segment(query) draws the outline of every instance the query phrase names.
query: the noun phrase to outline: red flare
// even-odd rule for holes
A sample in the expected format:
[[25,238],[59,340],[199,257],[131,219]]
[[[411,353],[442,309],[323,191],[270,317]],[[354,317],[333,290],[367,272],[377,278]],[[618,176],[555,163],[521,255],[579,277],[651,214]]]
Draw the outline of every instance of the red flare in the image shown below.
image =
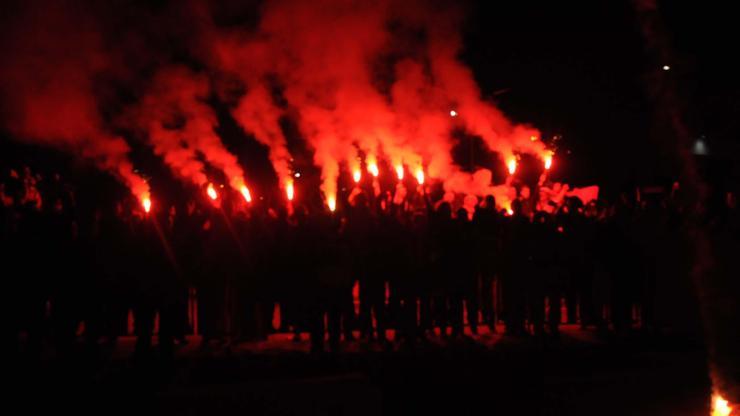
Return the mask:
[[517,166],[517,162],[515,158],[512,158],[507,161],[507,166],[509,174],[512,175],[516,172]]
[[294,184],[292,180],[288,180],[286,183],[286,194],[288,201],[292,201],[294,198]]
[[398,180],[401,181],[403,180],[404,176],[404,169],[403,165],[398,164],[395,168]]
[[143,209],[147,214],[150,212],[151,208],[152,202],[149,196],[148,195],[144,195],[146,196],[143,196],[141,201]]
[[374,177],[378,177],[379,173],[379,169],[377,164],[375,163],[371,163],[369,164],[368,165],[368,170]]
[[336,197],[334,196],[329,196],[327,199],[327,204],[330,211],[333,212],[336,210]]
[[552,166],[553,158],[552,154],[547,154],[544,159],[544,166],[545,170],[549,170]]
[[215,201],[218,197],[218,195],[212,183],[209,183],[207,189],[207,194],[210,199]]
[[243,185],[240,190],[243,196],[247,203],[251,203],[252,201],[251,193],[250,192],[247,186]]
[[361,179],[361,172],[359,169],[355,169],[353,173],[353,179],[355,183],[359,183]]
[[719,394],[714,394],[712,398],[712,411],[711,416],[729,416],[733,415],[733,408],[731,404]]
[[416,178],[419,185],[423,185],[425,181],[425,176],[424,172],[422,168],[418,168],[416,172]]

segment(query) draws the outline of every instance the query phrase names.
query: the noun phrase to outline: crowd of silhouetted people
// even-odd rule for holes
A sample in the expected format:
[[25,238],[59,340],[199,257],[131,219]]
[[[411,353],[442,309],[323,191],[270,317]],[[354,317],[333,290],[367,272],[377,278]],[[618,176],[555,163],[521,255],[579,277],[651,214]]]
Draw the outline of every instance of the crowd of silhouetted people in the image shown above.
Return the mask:
[[334,213],[321,205],[285,204],[281,207],[215,205],[205,198],[196,198],[180,205],[158,203],[148,214],[135,203],[114,202],[99,206],[82,203],[73,187],[56,174],[45,179],[27,169],[7,174],[0,185],[0,211],[5,302],[12,325],[11,336],[21,352],[37,355],[49,347],[61,355],[83,344],[112,343],[131,332],[137,337],[136,354],[148,354],[156,332],[161,353],[170,354],[197,330],[202,347],[268,338],[271,333],[310,334],[312,351],[340,351],[343,340],[416,345],[433,337],[456,338],[501,331],[506,335],[557,337],[561,323],[576,324],[585,329],[617,332],[653,328],[656,290],[653,251],[663,231],[681,228],[685,213],[669,192],[657,198],[639,200],[624,195],[612,204],[568,198],[548,212],[533,210],[529,200],[513,200],[509,212],[498,209],[493,195],[485,197],[471,210],[421,194],[421,205],[400,204],[388,195],[358,192]]

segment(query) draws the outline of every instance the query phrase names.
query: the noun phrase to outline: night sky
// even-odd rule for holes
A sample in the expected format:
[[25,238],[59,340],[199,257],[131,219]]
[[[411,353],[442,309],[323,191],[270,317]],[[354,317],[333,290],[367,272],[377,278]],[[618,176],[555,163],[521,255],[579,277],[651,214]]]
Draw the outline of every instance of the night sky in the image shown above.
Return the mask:
[[[671,62],[657,62],[647,54],[633,1],[579,2],[476,2],[471,4],[466,36],[466,60],[474,69],[482,90],[494,98],[505,112],[518,121],[530,122],[543,130],[545,136],[561,135],[559,159],[570,149],[566,168],[561,167],[560,175],[576,182],[597,181],[606,185],[621,186],[630,183],[662,182],[673,173],[657,168],[664,152],[656,142],[656,134],[670,134],[656,124],[653,105],[648,96],[652,76],[672,77],[691,134],[696,137],[704,135],[711,140],[737,140],[740,105],[737,73],[731,52],[738,38],[738,31],[730,14],[716,2],[659,2],[660,15],[673,52]],[[670,72],[661,71],[662,65],[670,65]]]

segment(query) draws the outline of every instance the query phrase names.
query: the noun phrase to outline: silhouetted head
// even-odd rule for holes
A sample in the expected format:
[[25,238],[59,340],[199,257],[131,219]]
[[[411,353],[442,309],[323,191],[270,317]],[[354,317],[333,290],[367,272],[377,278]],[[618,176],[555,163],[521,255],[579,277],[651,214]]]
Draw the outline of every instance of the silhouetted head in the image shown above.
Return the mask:
[[521,201],[517,199],[515,199],[511,204],[511,209],[513,213],[513,216],[518,216],[522,215],[522,213],[523,207]]
[[494,196],[492,195],[487,195],[485,199],[485,204],[487,209],[491,210],[495,209],[496,205],[496,201]]
[[440,204],[437,209],[437,212],[441,218],[450,218],[452,213],[451,205],[447,202],[445,201]]
[[538,224],[544,225],[548,224],[550,220],[550,216],[547,212],[543,211],[537,211],[534,216],[533,223]]
[[456,213],[456,217],[458,221],[462,221],[467,222],[468,220],[468,212],[464,207],[463,209],[462,207],[458,209]]
[[353,202],[355,207],[359,208],[368,206],[368,201],[367,197],[364,192],[361,192],[354,196],[352,203]]
[[299,206],[295,208],[294,215],[293,215],[296,222],[296,223],[300,224],[304,224],[306,221],[308,214],[306,207],[302,205],[299,205]]

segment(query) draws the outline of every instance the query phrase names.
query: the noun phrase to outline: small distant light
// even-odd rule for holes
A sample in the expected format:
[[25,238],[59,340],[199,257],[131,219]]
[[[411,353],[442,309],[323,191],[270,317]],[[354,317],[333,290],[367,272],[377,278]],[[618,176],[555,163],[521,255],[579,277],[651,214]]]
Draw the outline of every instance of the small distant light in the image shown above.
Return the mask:
[[452,117],[456,117],[458,114],[455,110],[451,110],[450,112],[450,116]]
[[300,172],[296,172],[294,175],[295,178],[300,178],[301,176]]
[[665,71],[669,71],[671,69],[669,65],[665,65],[661,68]]
[[694,154],[701,155],[706,155],[708,154],[708,150],[706,144],[702,138],[700,138],[694,142],[693,151]]
[[537,136],[534,136],[534,135],[530,137],[530,139],[533,143],[534,142],[538,140]]

